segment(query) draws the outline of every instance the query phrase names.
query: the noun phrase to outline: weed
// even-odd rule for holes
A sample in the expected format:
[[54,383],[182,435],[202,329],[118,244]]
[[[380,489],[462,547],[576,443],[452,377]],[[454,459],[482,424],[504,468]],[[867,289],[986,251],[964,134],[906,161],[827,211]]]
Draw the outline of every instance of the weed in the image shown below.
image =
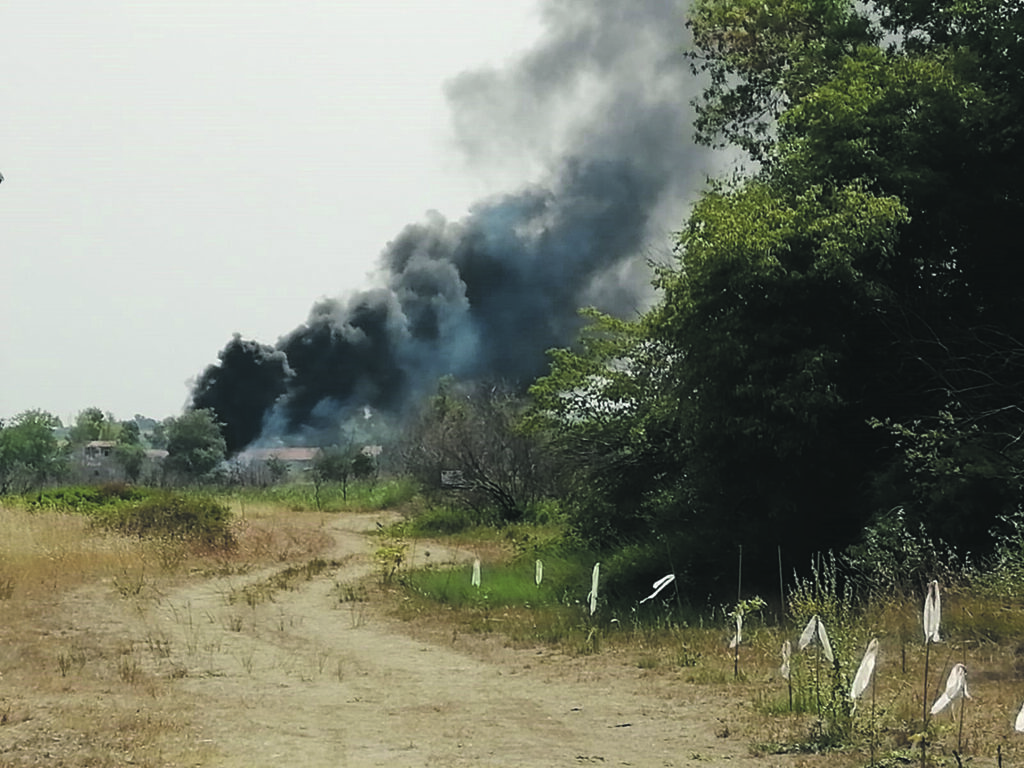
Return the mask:
[[159,565],[164,572],[173,573],[178,571],[188,556],[188,550],[185,542],[181,537],[169,535],[157,537],[153,548]]
[[350,624],[353,629],[364,626],[366,622],[366,611],[363,603],[354,602],[356,603],[350,603]]
[[128,598],[138,597],[147,585],[147,578],[144,570],[133,572],[126,568],[121,568],[121,575],[113,577],[113,583],[116,590],[121,597]]
[[701,654],[693,650],[684,644],[679,647],[675,657],[675,664],[680,667],[696,667],[700,660]]
[[151,653],[157,658],[168,659],[171,655],[171,642],[165,637],[159,637],[149,634],[146,638],[147,645]]
[[61,677],[65,677],[74,669],[81,670],[87,664],[87,655],[83,649],[73,647],[66,651],[60,651],[57,656],[58,666]]
[[245,488],[238,491],[238,499],[243,504],[271,504],[298,512],[322,509],[327,513],[389,510],[401,507],[413,501],[418,492],[416,483],[404,478],[389,478],[385,480],[350,480],[343,491],[340,484],[326,483],[319,488],[319,509],[317,504],[316,489],[313,484],[300,482],[278,485],[267,488]]
[[123,650],[118,659],[117,669],[120,679],[127,684],[134,685],[140,682],[142,677],[142,670],[134,653],[134,649],[130,646],[125,650]]
[[236,655],[236,657],[246,674],[250,676],[252,675],[254,667],[254,651],[250,649]]
[[338,595],[338,599],[339,603],[367,602],[369,598],[366,588],[362,585],[344,584],[338,583],[335,589]]
[[377,568],[380,581],[385,586],[390,585],[401,567],[406,560],[408,545],[402,537],[386,536],[374,554],[374,562]]
[[318,646],[315,650],[314,655],[317,668],[318,674],[322,675],[326,666],[326,664],[331,655],[329,649]]

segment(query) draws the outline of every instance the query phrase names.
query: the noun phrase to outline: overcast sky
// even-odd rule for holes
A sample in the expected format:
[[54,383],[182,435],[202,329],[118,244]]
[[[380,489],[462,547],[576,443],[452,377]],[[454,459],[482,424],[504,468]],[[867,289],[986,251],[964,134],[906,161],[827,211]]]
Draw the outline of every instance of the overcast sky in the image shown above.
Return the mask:
[[378,253],[406,224],[422,219],[430,208],[456,219],[479,197],[525,180],[529,170],[508,165],[470,163],[456,147],[444,93],[444,83],[462,71],[504,64],[542,34],[535,0],[50,0],[5,0],[0,6],[0,96],[0,266],[0,419],[34,407],[48,410],[66,421],[92,405],[121,417],[178,415],[188,398],[190,381],[212,362],[234,332],[271,344],[304,320],[315,300],[365,287]]

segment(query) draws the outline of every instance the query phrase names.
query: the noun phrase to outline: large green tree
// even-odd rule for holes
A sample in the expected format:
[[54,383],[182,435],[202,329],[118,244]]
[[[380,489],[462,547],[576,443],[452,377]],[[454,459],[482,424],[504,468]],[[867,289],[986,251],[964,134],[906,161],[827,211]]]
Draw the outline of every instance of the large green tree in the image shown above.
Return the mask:
[[[695,0],[691,17],[694,67],[708,85],[698,104],[698,139],[748,153],[745,173],[711,188],[695,206],[678,239],[677,261],[656,276],[663,300],[633,328],[615,327],[604,350],[592,344],[555,354],[551,375],[535,387],[543,414],[567,451],[585,442],[603,460],[602,483],[580,483],[580,527],[601,541],[623,535],[688,539],[692,562],[743,545],[750,566],[772,572],[778,546],[798,560],[815,549],[848,544],[876,512],[900,504],[935,533],[979,549],[996,517],[1018,509],[1022,417],[1014,398],[1024,384],[1024,320],[1019,293],[1024,267],[1014,229],[1024,209],[1022,197],[1022,12],[1008,2],[793,0]],[[595,522],[584,515],[599,500],[631,499]],[[582,395],[607,416],[575,416],[582,408],[564,393]],[[621,408],[613,388],[631,381],[636,390]]]
[[38,410],[30,410],[18,414],[7,423],[0,422],[0,493],[21,492],[34,488],[42,488],[47,482],[60,476],[66,468],[66,454],[54,433],[54,429],[60,427],[60,420],[51,414]]
[[208,476],[226,458],[226,443],[221,426],[217,421],[213,412],[206,409],[194,409],[186,412],[177,418],[169,419],[166,423],[167,445],[168,456],[166,460],[166,465],[169,471],[185,480],[200,480]]
[[100,408],[90,407],[79,412],[75,419],[75,424],[70,428],[68,436],[73,445],[82,445],[91,441],[103,440],[108,441],[117,441],[122,427],[114,418],[112,414],[104,413]]

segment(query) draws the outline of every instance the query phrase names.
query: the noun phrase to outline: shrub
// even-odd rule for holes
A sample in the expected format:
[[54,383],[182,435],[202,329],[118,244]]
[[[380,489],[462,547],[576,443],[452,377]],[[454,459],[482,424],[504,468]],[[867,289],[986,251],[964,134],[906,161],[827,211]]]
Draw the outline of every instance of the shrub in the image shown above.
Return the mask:
[[146,536],[172,536],[199,540],[210,545],[223,546],[231,543],[230,521],[231,513],[227,506],[207,496],[133,487],[118,482],[99,486],[74,486],[51,489],[26,504],[29,509],[69,511],[88,516],[97,524],[129,535]]
[[423,535],[452,535],[472,528],[481,523],[480,516],[460,506],[434,506],[426,509],[417,515],[412,521],[412,528],[415,533]]
[[138,503],[119,505],[98,517],[103,524],[127,534],[142,536],[154,536],[169,535],[195,539],[211,545],[223,546],[231,543],[230,521],[231,513],[228,507],[210,497],[163,492],[146,498]]

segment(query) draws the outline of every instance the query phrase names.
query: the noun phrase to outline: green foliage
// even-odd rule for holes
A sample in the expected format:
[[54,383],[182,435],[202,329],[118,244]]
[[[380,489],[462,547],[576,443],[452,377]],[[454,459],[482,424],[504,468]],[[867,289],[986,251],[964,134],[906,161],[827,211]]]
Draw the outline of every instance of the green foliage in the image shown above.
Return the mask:
[[97,520],[103,525],[127,534],[142,536],[171,536],[200,541],[206,544],[221,547],[231,544],[232,539],[230,527],[231,513],[227,506],[211,497],[194,494],[180,494],[165,491],[148,496],[136,504],[126,505],[115,505],[104,513],[97,514]]
[[315,496],[317,508],[321,508],[321,491],[327,484],[336,483],[340,485],[343,501],[347,501],[350,480],[354,478],[364,480],[374,477],[377,470],[376,463],[373,458],[363,453],[352,444],[346,448],[332,447],[321,451],[314,460],[311,473],[315,488]]
[[721,146],[732,144],[745,150],[758,159],[765,159],[771,149],[775,122],[787,108],[813,90],[815,85],[826,80],[842,58],[859,45],[873,43],[877,35],[850,3],[839,0],[731,0],[699,0],[691,7],[689,24],[694,39],[693,70],[706,74],[708,83],[701,100],[697,100],[697,138],[704,143]]
[[101,440],[108,441],[116,441],[121,439],[123,426],[115,420],[112,414],[105,413],[100,409],[93,406],[80,412],[76,417],[75,424],[69,429],[68,438],[71,443],[77,446],[93,441]]
[[270,476],[272,484],[276,485],[285,482],[288,478],[290,472],[288,464],[284,460],[273,454],[266,462],[266,468]]
[[381,543],[375,551],[373,558],[382,585],[390,585],[407,559],[408,549],[408,544],[405,539],[402,531],[389,530],[381,533]]
[[196,481],[207,478],[220,463],[224,461],[226,453],[226,444],[219,425],[212,411],[203,409],[189,411],[175,419],[170,420],[166,427],[168,456],[166,462],[168,470],[187,480]]
[[[410,521],[411,531],[419,535],[427,536],[450,535],[462,532],[484,523],[479,513],[459,505],[431,505],[416,514]],[[494,522],[493,518],[486,522]]]
[[1011,515],[1003,516],[999,522],[998,541],[995,554],[985,571],[979,575],[974,584],[983,594],[1012,599],[1024,599],[1024,512],[1019,511]]
[[98,486],[74,486],[46,490],[27,504],[31,509],[69,511],[89,516],[98,525],[130,535],[149,537],[171,537],[188,539],[219,547],[228,546],[232,543],[230,508],[210,495],[187,494],[155,489],[140,488],[117,483]]
[[[658,275],[665,298],[645,319],[650,335],[666,347],[680,350],[672,373],[676,428],[687,438],[680,453],[695,505],[716,519],[709,541],[722,546],[721,533],[732,532],[732,548],[742,543],[754,573],[769,574],[778,544],[800,560],[821,547],[845,545],[856,534],[865,518],[862,474],[880,447],[865,423],[876,403],[865,395],[869,370],[874,376],[882,363],[876,343],[878,309],[887,302],[887,289],[870,275],[888,258],[905,211],[896,199],[876,197],[859,184],[829,189],[815,186],[792,196],[757,181],[733,193],[709,193],[697,206],[689,224],[680,237],[680,267]],[[829,525],[816,525],[816,518],[827,508]]]
[[[706,90],[697,105],[699,139],[739,147],[758,162],[728,182],[717,182],[698,200],[677,239],[677,261],[656,274],[661,301],[633,324],[593,315],[576,349],[553,351],[551,373],[535,384],[532,424],[551,438],[563,461],[569,490],[566,507],[575,532],[584,542],[599,547],[670,542],[677,570],[697,590],[711,589],[740,544],[749,578],[765,583],[776,573],[779,545],[791,562],[854,543],[879,511],[902,506],[910,533],[924,523],[928,537],[961,551],[991,552],[993,523],[1024,502],[1023,410],[1015,403],[1024,384],[1024,316],[1019,295],[1005,286],[1024,283],[1016,224],[1024,210],[1019,180],[1024,175],[1023,22],[997,2],[928,4],[905,0],[696,0],[690,12],[694,68],[705,75]],[[883,557],[884,522],[876,522],[859,557]]]
[[531,506],[550,495],[556,474],[546,452],[542,433],[524,427],[525,400],[511,388],[501,384],[457,383],[450,379],[442,379],[435,395],[426,401],[404,438],[403,457],[405,468],[424,488],[438,496],[443,494],[483,513],[493,511],[500,519],[511,522],[522,520]]
[[876,517],[866,528],[859,542],[850,548],[845,559],[858,583],[868,592],[877,595],[918,595],[929,580],[936,578],[947,584],[963,579],[967,564],[952,549],[930,535],[923,521],[908,521],[904,508],[896,507]]
[[31,488],[41,489],[48,481],[59,478],[66,469],[67,461],[66,451],[54,435],[54,430],[60,426],[60,420],[51,414],[38,410],[30,410],[18,414],[6,424],[0,421],[0,494],[23,492]]
[[841,574],[838,559],[830,553],[827,557],[819,557],[812,563],[809,576],[798,579],[788,596],[788,609],[796,627],[802,630],[814,614],[818,616],[828,635],[835,661],[831,664],[823,655],[819,644],[815,643],[799,652],[794,643],[791,670],[794,705],[808,706],[812,700],[819,721],[806,742],[818,749],[832,749],[848,743],[853,733],[853,709],[849,694],[851,683],[867,641],[866,630],[858,625],[860,615],[854,602],[852,586]]
[[86,514],[96,509],[119,504],[125,502],[135,502],[145,498],[148,490],[126,485],[122,483],[108,483],[103,485],[67,486],[46,489],[29,503],[31,509],[69,511]]
[[674,430],[670,367],[674,351],[652,340],[639,324],[621,321],[595,312],[586,312],[591,324],[584,328],[576,348],[551,350],[551,372],[537,381],[529,392],[535,403],[526,420],[527,429],[544,435],[560,470],[560,486],[565,497],[561,510],[578,536],[589,546],[606,547],[647,539],[665,522],[674,529],[680,522],[675,518],[687,504],[687,486],[681,474],[681,436]]
[[139,443],[118,444],[114,449],[113,456],[115,461],[121,468],[126,478],[132,482],[136,482],[140,479],[146,456],[145,451]]
[[1021,449],[1005,443],[1006,438],[981,429],[975,420],[958,417],[948,411],[941,411],[934,417],[907,423],[872,421],[872,425],[889,433],[900,451],[899,457],[878,480],[880,501],[906,506],[909,527],[920,530],[925,539],[945,542],[952,553],[990,553],[997,543],[993,538],[1000,528],[1000,521],[1017,513],[1021,500],[1020,470],[1023,466]]
[[832,553],[815,557],[811,564],[809,575],[802,577],[796,576],[792,587],[788,592],[787,598],[789,615],[798,627],[802,629],[811,616],[818,615],[825,625],[830,635],[844,633],[853,625],[856,616],[852,583],[841,572],[839,559]]
[[515,607],[575,606],[579,609],[589,589],[590,571],[594,562],[577,557],[558,557],[550,555],[544,557],[544,578],[539,586],[535,583],[534,559],[521,559],[508,563],[483,564],[479,589],[471,585],[471,564],[412,571],[406,576],[404,583],[408,589],[435,602],[455,607],[487,607],[491,609]]
[[346,482],[352,473],[352,456],[347,452],[337,448],[329,448],[319,453],[314,460],[311,472],[314,478],[320,482]]
[[398,510],[411,504],[418,498],[418,484],[407,478],[390,477],[380,481],[362,481],[350,482],[344,492],[339,484],[326,484],[317,489],[316,484],[305,482],[294,482],[263,488],[239,488],[234,491],[243,498],[255,502],[265,502],[278,503],[296,511],[319,509],[326,512],[357,511]]

